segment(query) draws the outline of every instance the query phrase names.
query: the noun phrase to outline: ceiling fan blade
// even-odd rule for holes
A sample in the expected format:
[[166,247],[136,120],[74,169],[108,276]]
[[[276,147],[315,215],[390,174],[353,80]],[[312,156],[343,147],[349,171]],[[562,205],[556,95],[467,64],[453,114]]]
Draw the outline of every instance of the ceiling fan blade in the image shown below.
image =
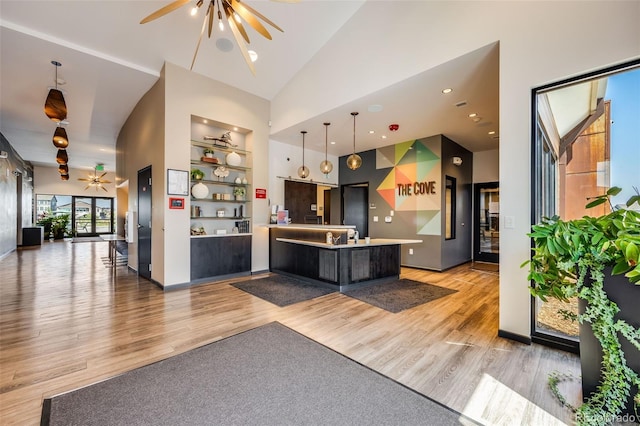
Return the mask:
[[252,14],[245,6],[236,0],[231,0],[231,5],[232,9],[246,21],[251,27],[262,35],[267,39],[272,40],[272,38],[270,34],[267,30]]
[[250,40],[242,24],[237,22],[233,16],[234,11],[229,4],[228,4],[226,0],[222,2],[222,3],[225,10],[225,14],[229,25],[232,29],[232,33],[234,25],[237,30],[243,37],[245,39],[246,43],[250,43]]
[[97,177],[98,180],[105,176],[107,173],[108,172],[104,172],[100,177]]
[[253,75],[255,76],[256,72],[252,62],[245,44],[242,41],[241,36],[235,21],[233,19],[229,19],[229,14],[225,6],[225,11],[227,15],[229,26],[235,38],[239,48],[243,56]]
[[195,63],[195,62],[199,49],[206,27],[207,21],[207,17],[205,16],[201,30],[201,32],[198,40],[194,54],[191,65],[190,70],[192,70]]
[[[241,5],[250,12],[252,13],[259,18],[281,32],[285,31],[282,29],[272,21],[250,6],[244,3]],[[239,0],[231,0],[235,3],[239,3],[241,1]],[[296,1],[292,1],[292,3],[296,3],[300,0],[294,0]],[[288,3],[289,1],[284,0]]]
[[83,189],[86,190],[89,188],[90,188],[91,185],[88,185]]
[[212,0],[209,5],[207,12],[208,18],[209,18],[208,23],[208,36],[210,39],[212,32],[213,23],[214,17],[214,4],[213,0]]
[[76,179],[79,181],[85,181],[89,182],[93,181],[93,179],[81,178]]
[[105,180],[101,180],[100,183],[105,184],[113,183],[111,181]]
[[108,192],[108,190],[103,186],[100,187],[106,192]]
[[175,0],[175,1],[159,9],[141,20],[139,24],[144,24],[154,20],[163,16],[177,9],[190,1],[191,0]]

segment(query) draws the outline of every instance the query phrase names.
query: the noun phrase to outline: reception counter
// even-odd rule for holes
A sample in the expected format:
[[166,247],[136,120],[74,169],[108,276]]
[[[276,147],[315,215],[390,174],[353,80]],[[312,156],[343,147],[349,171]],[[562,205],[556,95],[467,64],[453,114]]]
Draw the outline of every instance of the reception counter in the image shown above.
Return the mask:
[[[347,232],[350,227],[318,226],[309,227],[301,226],[279,226],[270,228],[270,270],[336,288],[340,291],[365,285],[397,279],[400,273],[400,244],[420,243],[422,240],[392,239],[372,239],[367,244],[362,238],[357,244],[347,239]],[[342,236],[338,244],[326,244],[326,231]]]

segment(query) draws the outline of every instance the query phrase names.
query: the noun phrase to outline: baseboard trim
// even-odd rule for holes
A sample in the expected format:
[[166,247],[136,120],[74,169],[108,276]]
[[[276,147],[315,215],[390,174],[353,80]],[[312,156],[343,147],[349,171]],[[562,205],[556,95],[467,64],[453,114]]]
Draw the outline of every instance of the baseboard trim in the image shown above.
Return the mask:
[[529,345],[531,345],[532,341],[530,336],[525,336],[499,329],[498,332],[498,336],[504,338],[512,340]]

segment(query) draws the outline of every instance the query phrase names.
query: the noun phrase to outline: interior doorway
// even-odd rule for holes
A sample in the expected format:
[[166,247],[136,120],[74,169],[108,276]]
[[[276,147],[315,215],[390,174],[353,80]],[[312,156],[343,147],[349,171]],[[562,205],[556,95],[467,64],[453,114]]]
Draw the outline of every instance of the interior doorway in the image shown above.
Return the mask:
[[357,230],[362,238],[369,235],[368,230],[368,182],[362,184],[346,185],[342,187],[343,225],[355,225]]
[[152,219],[151,215],[152,209],[151,174],[151,166],[138,171],[138,222],[137,226],[138,230],[138,275],[151,280],[151,235],[152,231],[151,227]]
[[488,183],[479,183],[474,185],[474,261],[478,261],[495,263],[499,262],[500,241],[499,222],[500,224],[499,209],[500,194],[498,181]]

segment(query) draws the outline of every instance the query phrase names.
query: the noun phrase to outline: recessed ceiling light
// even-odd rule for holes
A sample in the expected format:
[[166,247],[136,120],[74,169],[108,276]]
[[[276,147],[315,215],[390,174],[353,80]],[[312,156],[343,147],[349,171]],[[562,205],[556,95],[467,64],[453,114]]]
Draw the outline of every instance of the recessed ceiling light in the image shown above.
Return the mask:
[[256,62],[258,58],[258,53],[252,50],[248,50],[248,53],[252,62]]
[[237,127],[233,127],[233,128],[234,131],[238,131],[238,128]]
[[470,118],[476,117],[477,115],[477,113],[471,113],[467,116]]
[[383,110],[383,106],[378,104],[373,104],[375,105],[369,105],[368,107],[368,111],[371,112],[379,112]]
[[335,141],[331,141],[330,144],[334,145],[337,143]]
[[373,130],[369,130],[369,134],[373,134],[376,132]]
[[203,123],[206,124],[208,123],[208,120],[204,119],[203,118]]
[[489,135],[493,135],[497,132],[493,131],[489,131],[488,133]]
[[388,137],[386,135],[382,135],[381,137],[382,139],[386,139]]
[[454,90],[451,88],[446,88],[442,90],[442,93],[445,94],[451,93]]

